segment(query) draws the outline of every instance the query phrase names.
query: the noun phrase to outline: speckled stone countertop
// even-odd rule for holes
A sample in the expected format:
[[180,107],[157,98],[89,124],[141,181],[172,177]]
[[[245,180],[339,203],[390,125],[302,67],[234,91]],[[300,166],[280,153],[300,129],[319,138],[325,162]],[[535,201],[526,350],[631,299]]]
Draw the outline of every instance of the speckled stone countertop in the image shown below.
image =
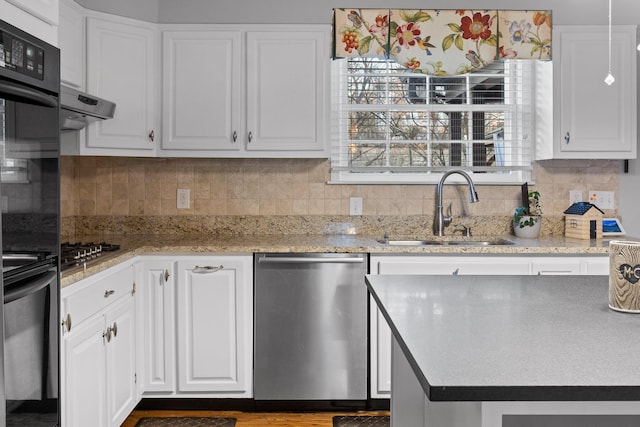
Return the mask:
[[[139,255],[148,254],[203,254],[207,253],[228,254],[249,254],[261,252],[341,252],[364,253],[466,255],[517,255],[526,254],[549,255],[608,255],[608,240],[582,240],[554,237],[535,239],[520,239],[513,236],[473,236],[471,240],[486,240],[498,237],[506,239],[514,243],[509,245],[483,246],[449,245],[405,246],[393,246],[380,242],[383,236],[349,235],[247,235],[240,236],[200,235],[117,235],[100,234],[76,236],[70,241],[106,241],[121,245],[121,250],[103,255],[100,260],[90,263],[86,268],[78,267],[62,271],[61,287],[67,286],[91,275]],[[390,236],[394,240],[413,240],[420,239],[437,240],[442,238],[430,236]],[[446,239],[453,239],[463,241],[468,238],[447,236]]]

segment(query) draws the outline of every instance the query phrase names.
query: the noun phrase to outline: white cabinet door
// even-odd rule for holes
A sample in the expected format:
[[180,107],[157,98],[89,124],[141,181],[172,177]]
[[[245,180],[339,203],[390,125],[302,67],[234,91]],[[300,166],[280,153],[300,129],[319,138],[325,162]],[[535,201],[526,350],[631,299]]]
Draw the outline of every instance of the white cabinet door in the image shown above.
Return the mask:
[[58,28],[58,36],[60,51],[60,74],[62,83],[79,89],[84,91],[85,85],[85,18],[82,8],[72,0],[61,0],[60,5],[60,25]]
[[238,151],[241,147],[239,136],[241,121],[241,47],[242,33],[238,31],[165,31],[163,35],[163,127],[162,150],[167,154],[166,150],[181,150],[183,155],[202,155],[217,150]]
[[6,0],[7,2],[12,4],[27,12],[31,15],[51,25],[58,26],[58,8],[59,4],[58,0]]
[[137,404],[136,379],[135,309],[133,296],[128,296],[121,299],[113,305],[105,315],[107,336],[106,353],[106,362],[108,401],[107,405],[111,426],[120,426]]
[[371,261],[372,274],[465,274],[488,275],[529,275],[529,258],[519,257],[494,257],[486,256],[476,257],[454,256],[435,256],[414,256],[380,257],[372,256]]
[[250,397],[252,393],[252,273],[252,257],[217,256],[180,259],[177,263],[177,324],[178,346],[178,392],[214,393],[219,396],[238,397]]
[[81,154],[151,156],[155,154],[156,122],[156,103],[160,99],[155,93],[156,89],[155,80],[157,73],[155,63],[156,29],[150,24],[133,20],[114,21],[90,17],[87,22],[87,91],[91,94],[116,102],[115,115],[113,119],[92,123],[87,128],[86,148]]
[[163,138],[158,153],[164,156],[219,157],[326,157],[327,149],[329,58],[328,54],[329,32],[327,26],[288,26],[249,25],[240,27],[218,26],[195,31],[186,26],[163,30]]
[[59,0],[0,0],[0,18],[12,25],[44,41],[56,46],[58,41],[58,32],[57,28],[59,19]]
[[327,47],[329,43],[326,31],[248,31],[247,36],[247,111],[246,148],[250,151],[274,151],[296,153],[312,152],[321,153],[325,150],[328,65]]
[[391,350],[392,334],[382,314],[378,308],[374,299],[370,295],[370,364],[371,368],[370,379],[370,390],[371,398],[389,398],[391,391]]
[[87,426],[106,427],[108,418],[107,413],[107,400],[106,396],[107,384],[105,342],[103,338],[104,318],[102,316],[86,321],[76,327],[72,327],[71,331],[63,337],[62,344],[63,349],[61,382],[62,404],[62,425],[66,427],[82,427]]
[[608,73],[608,26],[554,26],[554,109],[556,119],[554,123],[554,158],[594,159],[622,159],[635,158],[637,147],[636,129],[637,123],[636,26],[614,26],[612,34],[612,72],[616,80],[610,87],[603,82]]
[[175,305],[174,264],[170,258],[162,258],[148,257],[143,260],[142,267],[143,276],[140,285],[140,291],[142,298],[141,324],[142,329],[140,349],[143,353],[141,371],[144,392],[150,394],[158,392],[169,393],[175,391],[175,354],[176,350],[175,341]]
[[531,264],[531,274],[536,275],[577,275],[581,274],[581,261],[577,258],[569,258],[563,257],[555,259],[554,258],[532,259]]

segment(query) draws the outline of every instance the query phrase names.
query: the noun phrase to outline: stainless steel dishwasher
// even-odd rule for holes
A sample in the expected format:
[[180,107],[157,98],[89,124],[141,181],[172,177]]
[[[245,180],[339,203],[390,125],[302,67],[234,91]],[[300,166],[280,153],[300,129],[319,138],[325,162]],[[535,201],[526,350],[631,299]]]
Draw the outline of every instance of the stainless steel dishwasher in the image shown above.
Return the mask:
[[367,254],[308,253],[255,254],[255,324],[254,395],[256,400],[367,400],[367,292],[364,280],[367,268]]

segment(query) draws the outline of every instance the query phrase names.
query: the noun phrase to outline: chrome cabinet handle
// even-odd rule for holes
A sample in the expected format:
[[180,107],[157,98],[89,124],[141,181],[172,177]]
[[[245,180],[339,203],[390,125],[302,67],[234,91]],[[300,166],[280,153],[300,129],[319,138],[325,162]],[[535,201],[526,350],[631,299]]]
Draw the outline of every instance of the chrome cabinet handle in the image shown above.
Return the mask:
[[106,331],[102,334],[103,338],[106,338],[107,342],[110,342],[111,339],[112,329],[109,325],[109,327],[107,327]]
[[252,132],[250,131],[248,135],[248,142],[251,143],[252,141],[253,135],[252,137]]
[[114,338],[117,337],[117,330],[118,332],[117,324],[118,323],[114,322],[112,328],[111,326],[112,333],[113,331],[113,336]]
[[234,144],[237,140],[237,133],[238,132],[234,131],[232,137]]
[[107,298],[115,293],[115,290],[105,290],[104,297]]
[[68,313],[61,323],[64,329],[68,332],[70,331],[72,326],[72,322],[71,315]]
[[568,144],[570,143],[570,133],[568,132],[567,131],[564,137],[565,143]]
[[169,277],[170,277],[170,275],[168,271],[169,270],[165,270],[164,274],[164,278],[165,282],[167,282]]
[[224,269],[223,265],[217,266],[198,266],[196,265],[193,270],[193,272],[198,273],[203,273],[216,272],[220,271]]
[[151,130],[148,136],[151,142],[154,142],[155,136],[154,130]]

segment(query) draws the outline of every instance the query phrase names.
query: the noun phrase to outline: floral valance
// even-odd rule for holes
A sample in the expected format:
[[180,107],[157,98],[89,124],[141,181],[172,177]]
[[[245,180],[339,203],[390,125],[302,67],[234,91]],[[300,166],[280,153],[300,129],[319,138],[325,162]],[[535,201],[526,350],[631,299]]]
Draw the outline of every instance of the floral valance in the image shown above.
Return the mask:
[[551,11],[503,10],[448,10],[362,9],[334,8],[333,32],[334,40],[333,58],[370,57],[392,59],[410,69],[430,75],[454,75],[467,73],[484,67],[499,58],[551,60]]

